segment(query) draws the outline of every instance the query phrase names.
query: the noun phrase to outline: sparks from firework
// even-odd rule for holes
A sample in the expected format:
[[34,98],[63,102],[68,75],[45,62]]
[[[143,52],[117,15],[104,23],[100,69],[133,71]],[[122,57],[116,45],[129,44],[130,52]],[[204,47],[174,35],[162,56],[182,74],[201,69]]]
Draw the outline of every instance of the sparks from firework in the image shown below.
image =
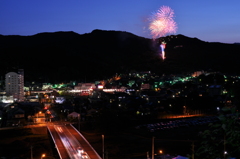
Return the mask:
[[159,37],[161,37],[167,34],[171,33],[175,33],[177,29],[177,25],[175,21],[173,19],[174,15],[174,11],[169,7],[167,6],[163,6],[155,13],[153,13],[152,17],[150,19],[149,29],[151,32],[152,38],[155,39]]
[[160,46],[161,47],[162,57],[163,61],[165,58],[165,51],[164,50],[166,46],[166,43],[164,42],[162,42]]

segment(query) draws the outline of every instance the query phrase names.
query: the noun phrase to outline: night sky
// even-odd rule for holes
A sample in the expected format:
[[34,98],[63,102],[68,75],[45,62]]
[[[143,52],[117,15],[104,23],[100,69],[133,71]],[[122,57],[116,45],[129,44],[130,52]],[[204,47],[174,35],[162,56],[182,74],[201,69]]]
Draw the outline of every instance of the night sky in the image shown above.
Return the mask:
[[189,37],[195,37],[201,40],[211,42],[218,42],[229,43],[240,42],[240,12],[239,8],[240,4],[240,0],[231,0],[227,1],[219,0],[204,0],[200,1],[188,0],[175,1],[149,0],[121,0],[117,1],[113,0],[39,0],[0,0],[0,34],[5,35],[32,35],[43,32],[69,31],[73,31],[80,34],[89,33],[95,29],[109,30],[124,31],[129,32],[142,37],[151,38],[150,32],[148,28],[149,22],[149,17],[163,5],[168,6],[174,10],[175,15],[174,19],[178,27],[176,34],[182,34]]

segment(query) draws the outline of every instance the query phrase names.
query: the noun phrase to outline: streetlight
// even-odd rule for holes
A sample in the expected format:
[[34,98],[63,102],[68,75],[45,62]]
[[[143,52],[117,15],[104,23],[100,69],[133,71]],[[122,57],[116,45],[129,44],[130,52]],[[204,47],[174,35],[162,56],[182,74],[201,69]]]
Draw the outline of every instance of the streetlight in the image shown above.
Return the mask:
[[225,159],[227,154],[228,154],[227,151],[224,151],[224,159]]
[[163,154],[163,159],[165,159],[165,157],[162,150],[159,150],[159,152],[162,156]]
[[43,154],[41,155],[41,159],[45,157],[47,155]]

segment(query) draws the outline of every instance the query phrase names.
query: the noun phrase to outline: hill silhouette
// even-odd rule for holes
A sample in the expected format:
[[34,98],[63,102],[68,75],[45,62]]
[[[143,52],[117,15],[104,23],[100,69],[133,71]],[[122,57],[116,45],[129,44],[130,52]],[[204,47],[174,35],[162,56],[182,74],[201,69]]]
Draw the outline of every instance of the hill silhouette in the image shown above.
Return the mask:
[[[19,35],[6,36],[0,35],[0,50],[2,54],[0,66],[0,72],[3,76],[8,72],[22,67],[25,71],[25,79],[28,81],[51,82],[62,82],[71,80],[84,81],[89,81],[109,78],[116,73],[123,73],[133,71],[151,71],[160,74],[165,73],[165,74],[189,72],[199,70],[211,69],[218,71],[232,73],[240,73],[238,59],[239,59],[240,45],[233,44],[215,43],[205,42],[196,38],[192,38],[181,35],[174,35],[168,36],[154,40],[137,36],[131,33],[120,31],[93,30],[91,33],[82,34],[78,34],[74,32],[64,32],[40,33],[30,36],[17,36]],[[159,42],[164,40],[168,44],[165,50],[167,58],[163,61],[159,55]]]

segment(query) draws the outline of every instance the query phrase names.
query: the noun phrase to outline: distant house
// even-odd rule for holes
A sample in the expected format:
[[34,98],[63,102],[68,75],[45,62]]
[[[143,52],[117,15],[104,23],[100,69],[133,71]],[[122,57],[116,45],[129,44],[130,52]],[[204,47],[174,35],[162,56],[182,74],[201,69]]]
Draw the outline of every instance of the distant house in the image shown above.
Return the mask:
[[150,84],[141,84],[141,90],[147,90],[151,89],[151,88]]
[[76,86],[74,86],[74,90],[72,91],[77,92],[81,93],[80,94],[80,96],[88,96],[93,89],[96,89],[96,87],[95,83],[78,83],[78,85]]
[[15,119],[24,118],[25,116],[25,111],[18,107],[19,106],[11,105],[9,109],[7,111],[7,118],[10,119]]
[[39,113],[35,113],[35,115],[34,122],[37,123],[45,123],[46,121],[45,113],[44,113],[41,111],[37,112]]
[[39,102],[39,99],[35,96],[28,96],[26,99],[26,101],[31,102]]
[[17,104],[13,104],[9,105],[6,109],[6,126],[17,126],[21,124],[24,124],[25,122],[25,111],[23,109],[19,108]]
[[95,83],[78,83],[78,85],[73,88],[76,90],[82,90],[85,91],[83,90],[88,91],[90,89],[95,89],[96,87]]
[[98,111],[95,109],[91,108],[91,109],[87,111],[88,116],[91,116],[97,113]]
[[19,108],[15,113],[14,116],[14,118],[24,118],[25,116],[25,111],[23,111],[23,110]]
[[71,112],[73,113],[68,114],[68,118],[78,118],[79,115],[80,117],[80,114],[76,112]]

